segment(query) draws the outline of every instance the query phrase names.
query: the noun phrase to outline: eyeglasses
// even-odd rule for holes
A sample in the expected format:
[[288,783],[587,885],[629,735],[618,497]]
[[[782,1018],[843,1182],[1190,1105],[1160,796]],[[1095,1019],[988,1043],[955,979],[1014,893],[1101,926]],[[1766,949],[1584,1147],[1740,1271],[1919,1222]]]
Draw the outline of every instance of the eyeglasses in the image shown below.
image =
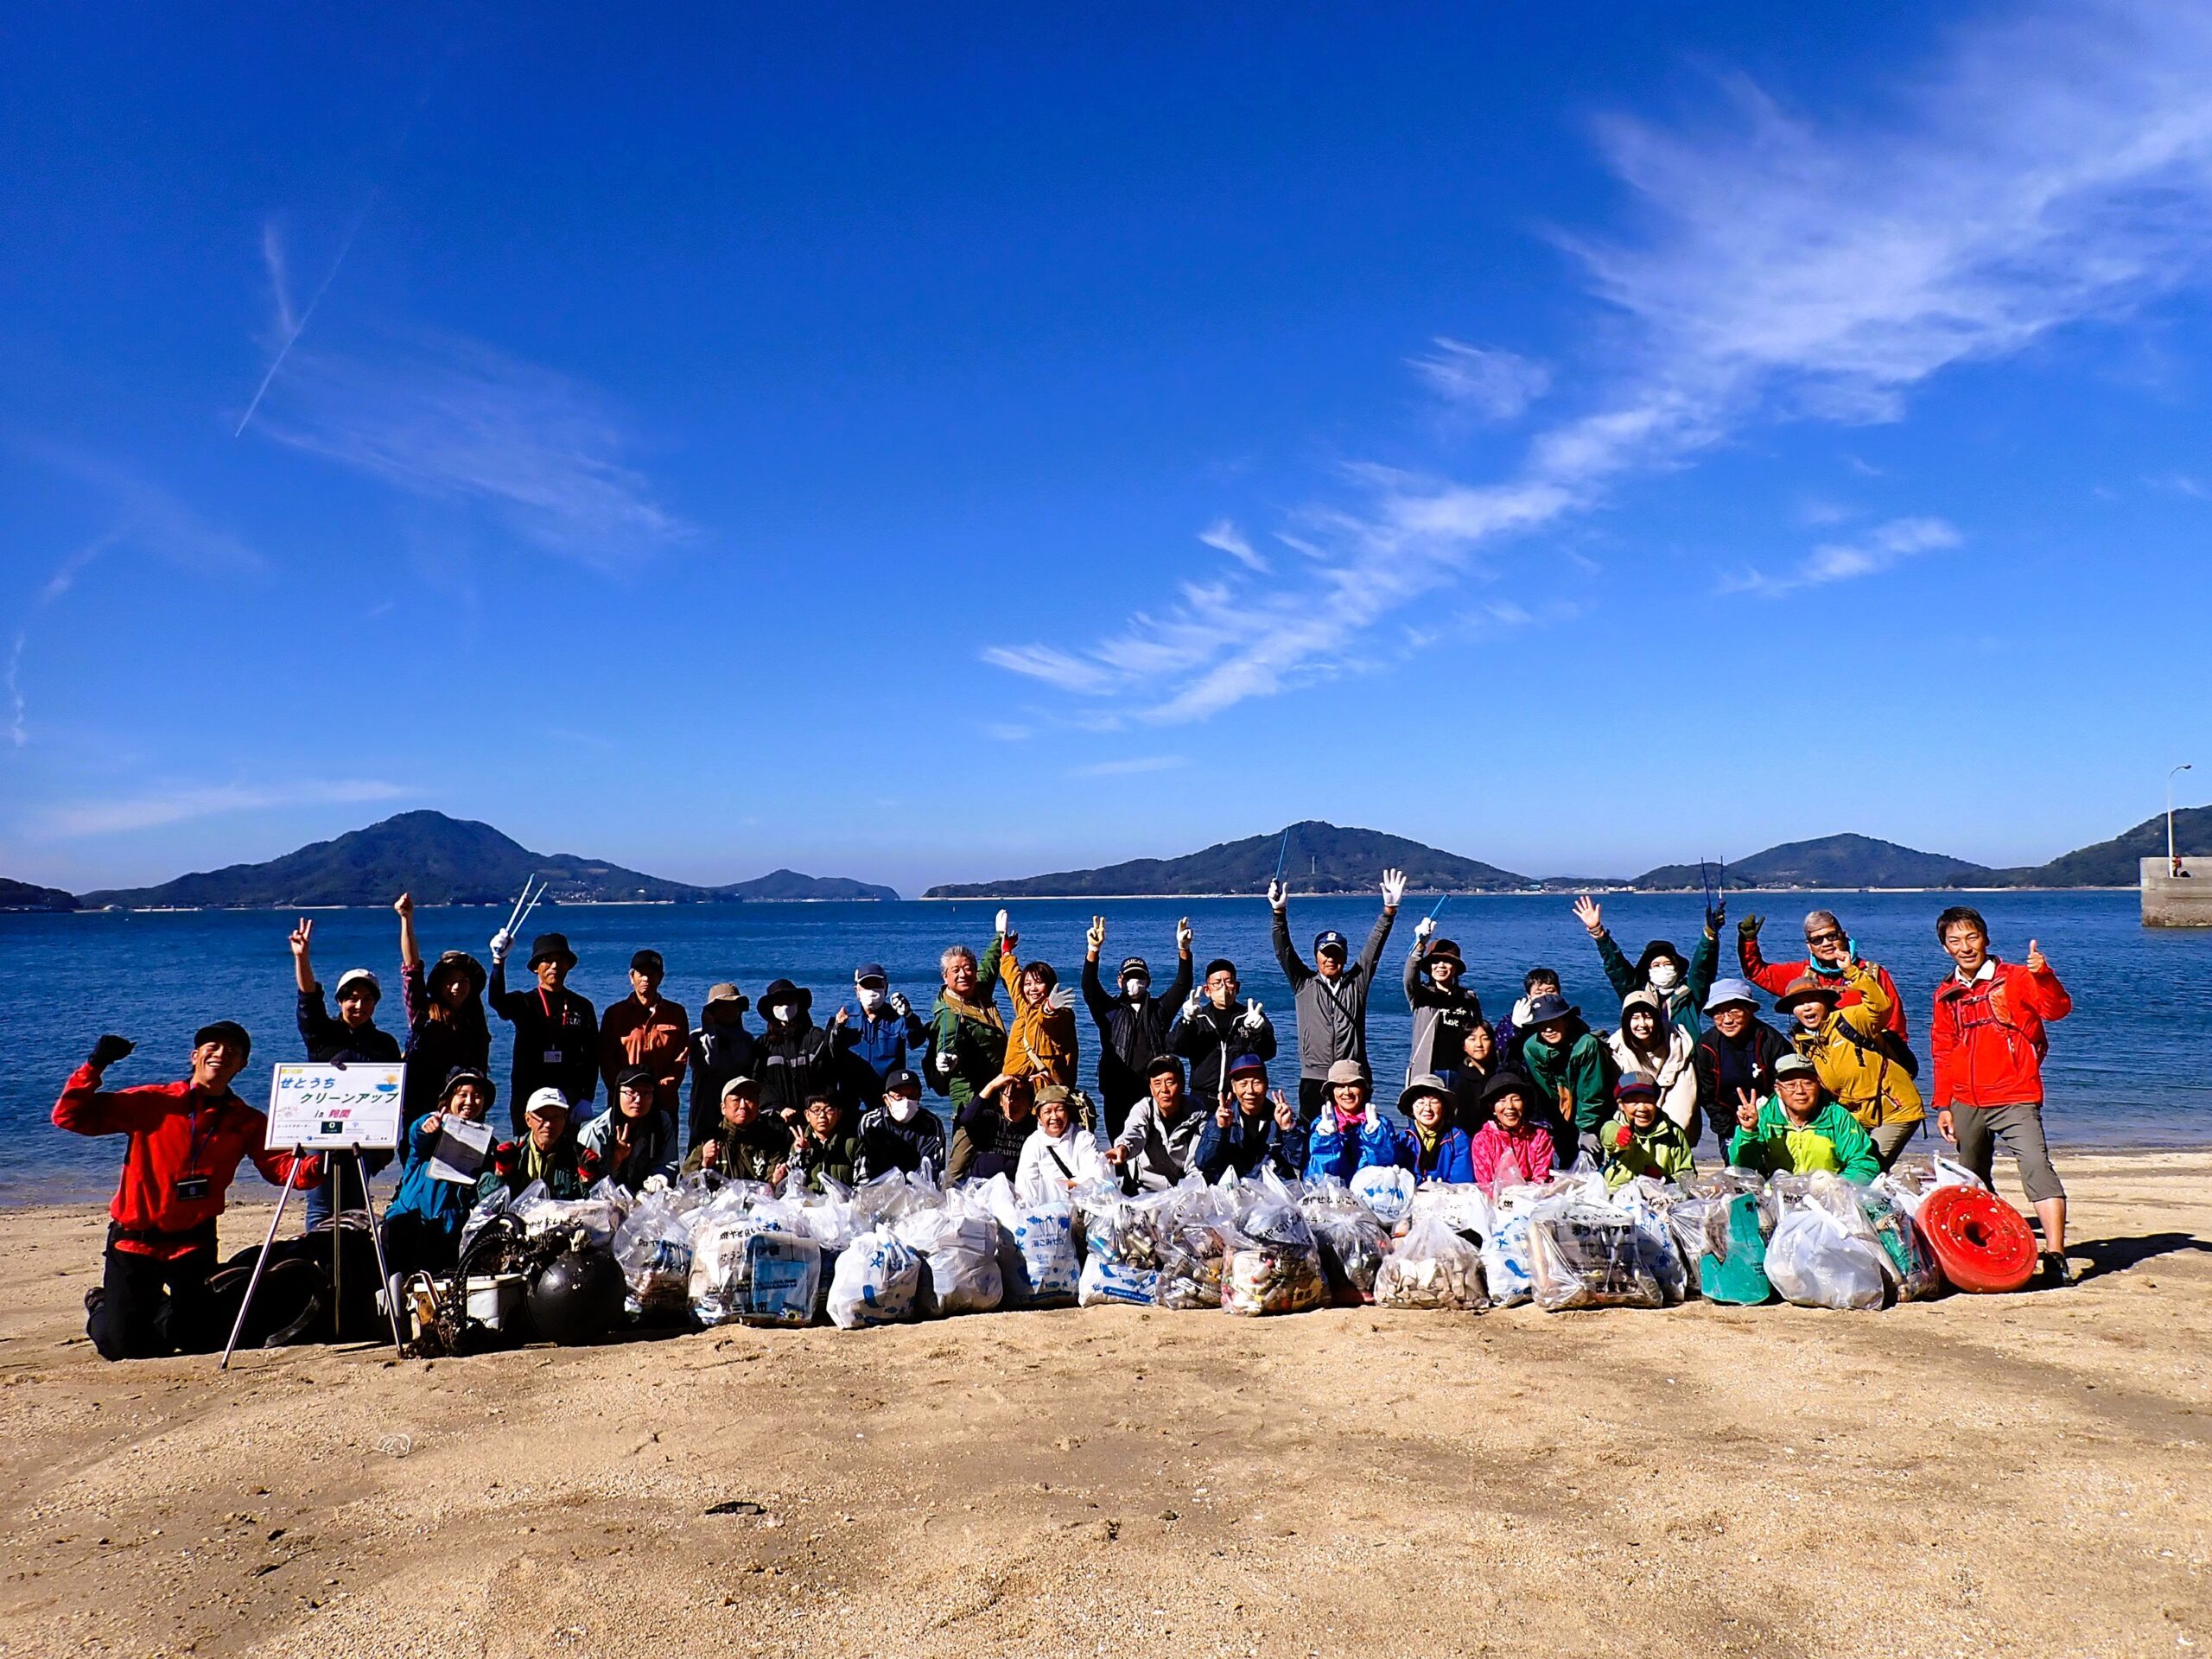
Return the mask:
[[1817,945],[1843,943],[1845,936],[1839,931],[1828,930],[1819,932],[1807,933],[1808,944]]

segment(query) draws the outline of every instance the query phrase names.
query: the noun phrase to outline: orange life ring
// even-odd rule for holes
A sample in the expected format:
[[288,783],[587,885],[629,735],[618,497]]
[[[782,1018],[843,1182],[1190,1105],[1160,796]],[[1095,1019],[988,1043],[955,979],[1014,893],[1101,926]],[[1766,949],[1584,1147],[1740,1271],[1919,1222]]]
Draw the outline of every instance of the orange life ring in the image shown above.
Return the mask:
[[1962,1292],[1999,1294],[2021,1289],[2031,1278],[2039,1258],[2036,1239],[2021,1214],[1991,1192],[1959,1184],[1939,1188],[1923,1202],[1915,1223],[1934,1254],[1946,1280]]

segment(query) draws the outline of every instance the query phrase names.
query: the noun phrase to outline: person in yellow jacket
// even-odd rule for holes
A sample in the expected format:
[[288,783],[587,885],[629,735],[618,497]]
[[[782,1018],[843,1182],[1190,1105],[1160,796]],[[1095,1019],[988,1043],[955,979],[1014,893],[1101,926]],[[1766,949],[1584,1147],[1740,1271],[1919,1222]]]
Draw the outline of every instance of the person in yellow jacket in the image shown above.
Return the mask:
[[[1893,1000],[1866,963],[1853,959],[1834,978],[1798,977],[1785,988],[1775,1006],[1796,1022],[1789,1034],[1799,1053],[1813,1062],[1821,1086],[1868,1132],[1882,1168],[1886,1172],[1919,1132],[1926,1113],[1914,1077],[1885,1046],[1880,1034]],[[1839,1006],[1846,990],[1857,993],[1857,1001]]]
[[1077,1032],[1072,993],[1060,987],[1054,967],[1040,959],[1022,964],[1015,955],[1019,935],[1001,929],[999,970],[1014,1013],[1008,1027],[1003,1070],[1007,1074],[1027,1078],[1039,1086],[1047,1082],[1071,1090],[1077,1088]]

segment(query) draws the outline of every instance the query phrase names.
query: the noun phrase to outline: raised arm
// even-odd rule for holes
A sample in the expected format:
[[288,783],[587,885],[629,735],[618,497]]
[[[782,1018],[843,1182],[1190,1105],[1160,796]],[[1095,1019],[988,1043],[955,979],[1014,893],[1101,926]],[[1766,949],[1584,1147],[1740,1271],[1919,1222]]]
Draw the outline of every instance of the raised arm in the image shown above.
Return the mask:
[[311,963],[311,938],[314,923],[311,918],[301,918],[289,937],[289,945],[295,965],[296,989],[302,995],[314,993],[319,988]]
[[1086,935],[1086,954],[1081,975],[1081,987],[1086,1005],[1102,1031],[1106,1030],[1108,1020],[1114,1010],[1114,1000],[1106,995],[1100,979],[1098,963],[1105,937],[1106,925],[1104,917],[1095,917]]
[[1274,905],[1271,935],[1273,947],[1279,964],[1294,994],[1313,977],[1313,971],[1300,958],[1292,942],[1287,925],[1286,894],[1285,902]]

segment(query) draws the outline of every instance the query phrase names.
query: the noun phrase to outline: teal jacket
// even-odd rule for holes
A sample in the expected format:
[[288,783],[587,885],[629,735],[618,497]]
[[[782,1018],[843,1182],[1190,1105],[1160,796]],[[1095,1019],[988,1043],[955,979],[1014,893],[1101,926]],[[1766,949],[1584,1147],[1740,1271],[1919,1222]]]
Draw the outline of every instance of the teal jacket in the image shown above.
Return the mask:
[[1578,1132],[1595,1132],[1612,1110],[1609,1053],[1605,1044],[1586,1028],[1570,1034],[1564,1050],[1550,1048],[1535,1032],[1529,1033],[1522,1048],[1522,1063],[1546,1104],[1557,1104],[1562,1118],[1570,1118]]
[[[1701,931],[1690,954],[1688,971],[1682,982],[1660,995],[1669,1021],[1688,1030],[1694,1039],[1702,1034],[1700,1014],[1718,971],[1718,941],[1712,934]],[[1599,935],[1595,941],[1606,976],[1618,999],[1623,1000],[1646,984],[1634,963],[1629,960],[1608,931]]]
[[1874,1147],[1866,1130],[1846,1108],[1831,1099],[1824,1099],[1811,1121],[1802,1127],[1790,1122],[1777,1096],[1771,1096],[1761,1106],[1755,1130],[1738,1127],[1728,1141],[1728,1160],[1732,1166],[1773,1173],[1806,1174],[1828,1169],[1857,1184],[1870,1183],[1882,1172]]
[[1599,1142],[1605,1154],[1605,1177],[1609,1190],[1615,1190],[1641,1175],[1671,1182],[1694,1173],[1695,1162],[1686,1132],[1662,1114],[1649,1130],[1631,1133],[1634,1138],[1626,1148],[1615,1147],[1615,1135],[1626,1121],[1618,1116],[1607,1121],[1599,1133]]

